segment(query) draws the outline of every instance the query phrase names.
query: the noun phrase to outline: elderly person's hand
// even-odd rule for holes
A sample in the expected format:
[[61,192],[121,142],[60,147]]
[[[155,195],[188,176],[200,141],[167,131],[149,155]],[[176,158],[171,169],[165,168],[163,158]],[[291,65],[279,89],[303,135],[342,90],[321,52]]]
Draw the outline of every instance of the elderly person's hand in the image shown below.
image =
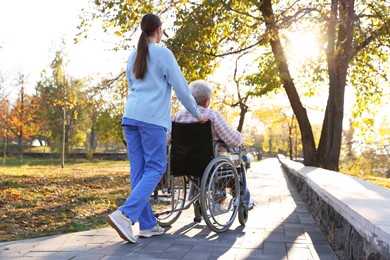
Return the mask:
[[206,123],[209,119],[205,116],[201,114],[200,114],[195,117],[201,124],[202,124]]

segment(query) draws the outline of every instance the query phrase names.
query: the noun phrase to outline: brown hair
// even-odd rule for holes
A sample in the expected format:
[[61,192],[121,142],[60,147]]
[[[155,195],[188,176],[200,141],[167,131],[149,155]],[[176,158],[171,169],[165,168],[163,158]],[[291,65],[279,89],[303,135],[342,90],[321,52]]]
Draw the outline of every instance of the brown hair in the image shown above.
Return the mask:
[[136,79],[142,79],[146,71],[147,65],[148,45],[147,36],[151,36],[155,31],[161,24],[159,17],[153,14],[147,14],[143,16],[140,24],[142,32],[139,39],[137,48],[137,52],[135,60],[133,64],[133,70]]

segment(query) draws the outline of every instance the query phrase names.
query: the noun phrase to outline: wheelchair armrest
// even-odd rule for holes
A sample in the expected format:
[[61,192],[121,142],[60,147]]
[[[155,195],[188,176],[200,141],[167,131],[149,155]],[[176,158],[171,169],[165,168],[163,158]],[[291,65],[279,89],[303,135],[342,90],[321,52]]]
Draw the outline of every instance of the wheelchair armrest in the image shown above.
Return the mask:
[[239,147],[231,147],[226,144],[226,143],[221,140],[220,140],[216,142],[215,147],[215,152],[218,152],[218,148],[221,146],[225,148],[229,153],[240,154],[242,153],[243,147],[241,144]]
[[[236,167],[240,167],[242,159],[241,157],[242,151],[242,146],[236,147],[231,147],[229,146],[224,142],[220,140],[221,141],[216,142],[214,149],[214,152],[215,156],[222,153],[224,155],[225,155],[231,159],[236,166]],[[220,148],[221,147],[222,147],[226,150],[225,151],[221,151]]]

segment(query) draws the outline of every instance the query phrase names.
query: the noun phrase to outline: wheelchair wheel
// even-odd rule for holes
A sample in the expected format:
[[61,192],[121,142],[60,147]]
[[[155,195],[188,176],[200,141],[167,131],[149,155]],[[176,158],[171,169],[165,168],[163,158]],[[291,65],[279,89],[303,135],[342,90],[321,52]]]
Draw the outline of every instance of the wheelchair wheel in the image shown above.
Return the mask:
[[238,173],[233,163],[226,156],[221,156],[213,159],[208,165],[202,178],[200,204],[203,217],[206,223],[211,230],[218,233],[226,231],[233,223],[239,208],[240,189]]
[[[169,226],[175,222],[180,216],[182,211],[179,209],[182,209],[185,203],[187,191],[187,183],[185,177],[181,176],[176,177],[166,174],[161,180],[153,194],[151,196],[149,201],[154,212],[157,220],[158,224],[163,227]],[[177,211],[171,212],[174,210],[179,210]]]
[[247,221],[248,217],[248,213],[249,209],[247,204],[245,202],[241,202],[239,206],[238,216],[239,222],[241,225],[245,225]]

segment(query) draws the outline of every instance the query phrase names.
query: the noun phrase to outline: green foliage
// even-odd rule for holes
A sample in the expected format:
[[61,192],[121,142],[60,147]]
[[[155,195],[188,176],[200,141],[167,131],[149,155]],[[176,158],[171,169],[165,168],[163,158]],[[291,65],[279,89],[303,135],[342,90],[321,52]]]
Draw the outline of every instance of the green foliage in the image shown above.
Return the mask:
[[157,8],[165,6],[163,2],[158,2],[150,0],[143,0],[139,1],[131,0],[118,0],[114,1],[108,0],[98,0],[91,2],[90,9],[84,10],[84,14],[80,19],[79,32],[75,40],[77,43],[82,38],[88,38],[88,30],[96,21],[100,21],[102,24],[102,28],[105,32],[113,34],[123,39],[121,48],[126,49],[132,46],[128,45],[131,40],[131,38],[139,25],[141,19],[144,14],[157,11]]
[[385,69],[388,62],[388,53],[380,55],[377,50],[372,50],[372,52],[359,54],[356,58],[352,65],[350,75],[351,84],[355,86],[355,94],[356,102],[353,108],[354,128],[360,128],[363,134],[369,132],[375,124],[375,118],[379,111],[384,95],[384,90],[389,89],[390,85],[388,79],[387,71]]
[[[187,79],[190,81],[194,79],[205,78],[214,71],[219,64],[220,59],[224,57],[235,53],[247,48],[250,49],[258,40],[257,36],[261,29],[256,26],[257,21],[252,17],[243,15],[238,15],[233,11],[228,10],[225,5],[218,1],[203,1],[189,4],[177,11],[176,18],[173,25],[173,37],[166,41],[167,46],[174,51]],[[249,8],[248,2],[243,1],[239,2],[232,3],[234,8]]]
[[390,148],[389,142],[390,138],[390,125],[385,115],[380,124],[376,123],[375,127],[363,134],[361,133],[361,129],[355,129],[353,120],[351,120],[349,129],[344,131],[344,147],[340,167],[341,171],[345,173],[351,174],[370,181],[385,187],[390,188],[390,179],[386,182],[382,178],[390,178]]
[[389,89],[389,58],[390,50],[389,46],[390,14],[390,6],[382,1],[376,1],[366,0],[361,4],[356,6],[358,17],[356,21],[355,42],[355,55],[352,60],[349,75],[350,84],[355,87],[355,92],[356,102],[353,109],[354,127],[361,130],[362,135],[366,135],[366,133],[370,132],[375,124],[375,120],[378,109],[386,96],[384,90]]
[[287,157],[289,149],[293,149],[293,157],[301,157],[302,151],[302,145],[299,138],[300,134],[299,128],[297,126],[296,118],[292,116],[292,112],[290,108],[277,105],[268,106],[267,104],[263,104],[254,114],[254,117],[260,121],[263,125],[264,132],[263,135],[264,140],[262,148],[264,152],[276,153],[282,150]]
[[128,91],[127,81],[125,77],[125,73],[123,73],[115,80],[103,79],[101,84],[92,90],[97,93],[94,96],[96,103],[95,107],[96,119],[95,125],[97,133],[97,141],[105,146],[112,145],[124,142],[123,128],[121,124],[124,108],[124,101],[127,97]]
[[78,79],[74,79],[66,75],[64,63],[64,57],[62,53],[58,51],[52,63],[51,68],[52,74],[43,73],[41,80],[37,83],[36,90],[37,94],[40,98],[38,105],[40,108],[37,112],[40,119],[44,122],[41,126],[46,135],[46,139],[52,146],[53,151],[59,148],[63,135],[62,128],[64,117],[64,109],[66,114],[65,122],[66,130],[66,139],[67,147],[73,147],[82,145],[86,138],[85,134],[87,131],[85,123],[88,119],[85,112],[89,102],[84,93],[84,81]]
[[257,60],[258,64],[256,73],[249,75],[245,76],[245,84],[250,86],[254,86],[248,94],[254,96],[261,96],[265,95],[269,92],[274,91],[280,88],[282,84],[278,76],[279,72],[274,58],[271,53],[265,53],[261,56],[259,56]]
[[96,125],[96,129],[99,133],[98,137],[98,141],[104,144],[115,144],[124,142],[123,129],[121,125],[121,121],[123,116],[123,107],[109,107],[105,110],[101,111]]
[[[389,167],[390,163],[390,157],[385,154],[378,154],[378,151],[375,149],[369,149],[364,150],[360,155],[348,155],[344,157],[340,165],[340,172],[346,173],[357,176],[361,178],[366,179],[372,176],[386,178],[386,174],[390,169]],[[389,182],[387,188],[390,188]]]

